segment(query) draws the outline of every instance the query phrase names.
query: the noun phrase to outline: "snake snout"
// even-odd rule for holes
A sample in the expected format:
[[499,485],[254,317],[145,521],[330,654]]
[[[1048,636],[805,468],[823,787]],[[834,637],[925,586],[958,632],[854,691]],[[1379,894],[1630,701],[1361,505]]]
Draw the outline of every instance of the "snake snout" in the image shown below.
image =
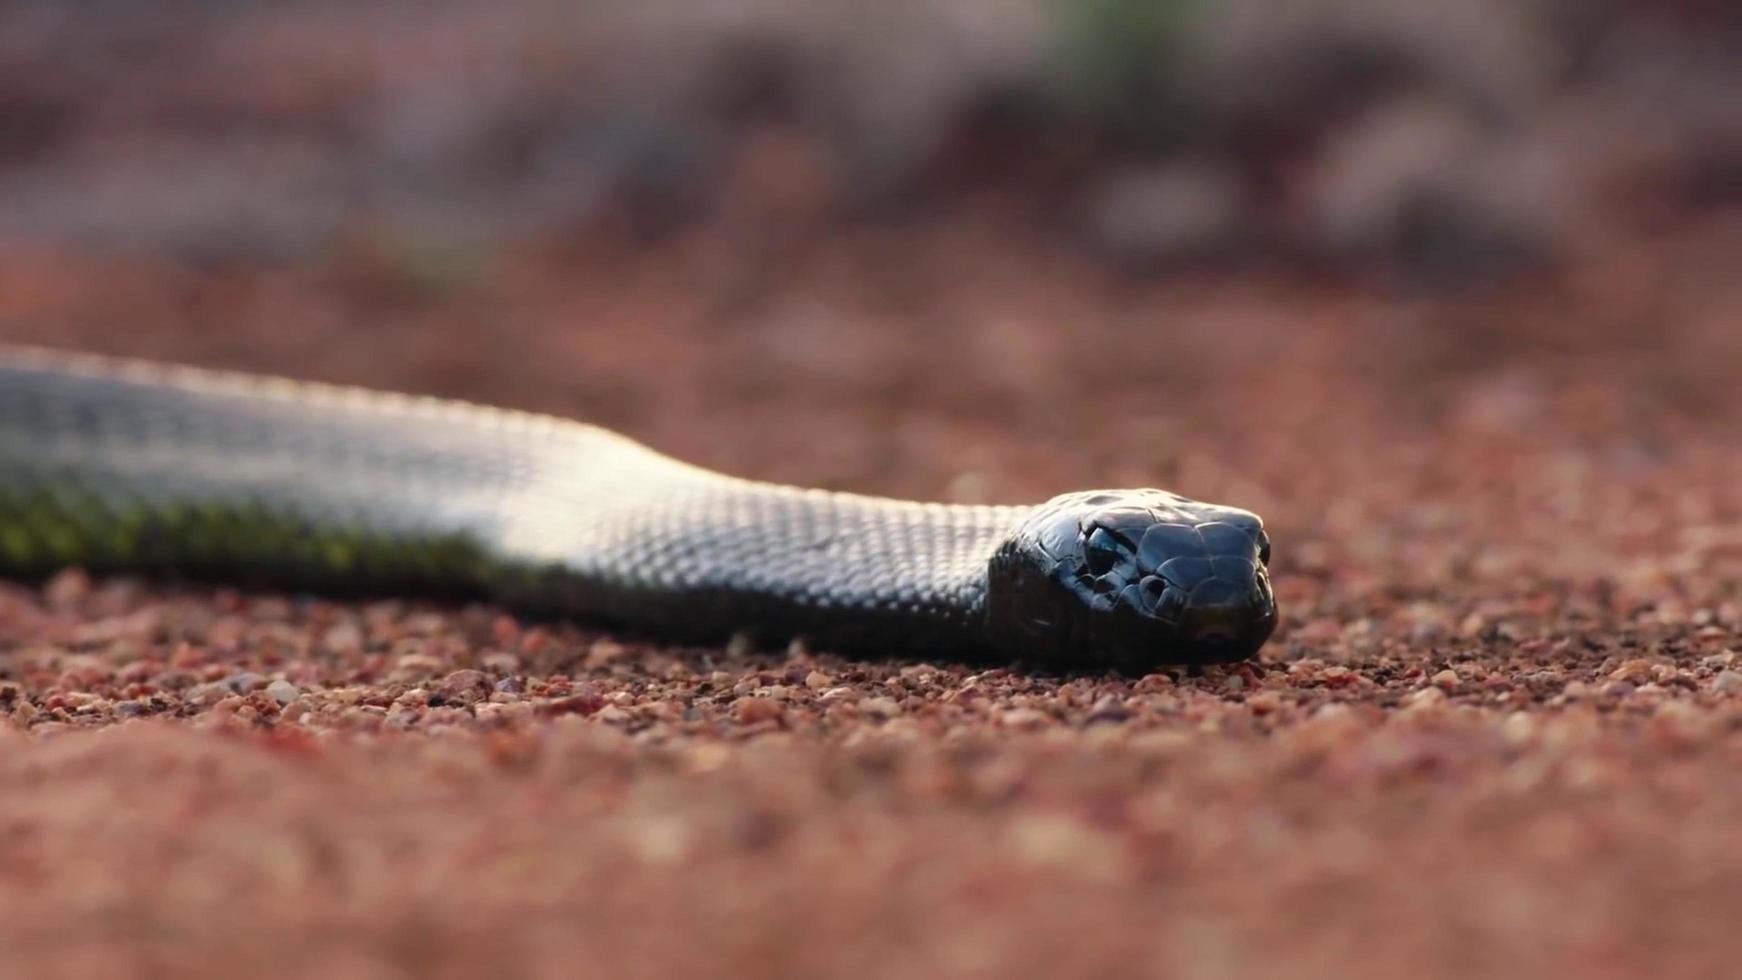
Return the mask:
[[1249,582],[1219,577],[1200,582],[1190,593],[1181,617],[1181,634],[1200,650],[1204,659],[1209,661],[1241,659],[1255,651],[1268,637],[1275,624],[1275,609],[1264,570],[1256,568]]

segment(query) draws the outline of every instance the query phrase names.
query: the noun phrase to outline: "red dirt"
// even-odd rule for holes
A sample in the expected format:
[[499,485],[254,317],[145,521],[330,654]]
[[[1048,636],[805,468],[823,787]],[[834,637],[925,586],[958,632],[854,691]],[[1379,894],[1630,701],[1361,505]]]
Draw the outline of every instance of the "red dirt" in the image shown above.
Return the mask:
[[1694,976],[1731,972],[1742,896],[1742,664],[1742,339],[1734,222],[1589,246],[1556,272],[1484,298],[1406,297],[1264,275],[1135,282],[1096,269],[994,219],[961,217],[922,227],[753,241],[710,227],[648,250],[574,246],[495,255],[456,280],[428,281],[368,248],[321,267],[199,268],[12,244],[0,258],[0,337],[467,397],[598,420],[681,456],[749,476],[938,499],[1023,501],[1090,485],[1155,485],[1258,509],[1270,520],[1283,625],[1257,665],[1199,676],[1045,678],[901,659],[865,664],[818,652],[657,648],[576,626],[530,626],[491,610],[402,602],[354,604],[60,577],[42,589],[0,584],[0,945],[13,976],[641,976]]

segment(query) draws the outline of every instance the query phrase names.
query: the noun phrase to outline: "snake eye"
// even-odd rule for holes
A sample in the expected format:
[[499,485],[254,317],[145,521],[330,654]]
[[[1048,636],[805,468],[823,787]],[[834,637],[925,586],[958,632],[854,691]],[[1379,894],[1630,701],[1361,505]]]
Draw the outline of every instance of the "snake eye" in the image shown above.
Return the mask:
[[1098,576],[1105,575],[1119,563],[1123,556],[1117,539],[1109,532],[1103,528],[1096,528],[1086,539],[1083,546],[1086,564],[1091,574]]
[[1267,533],[1261,529],[1257,532],[1258,554],[1258,560],[1261,565],[1268,566],[1271,556],[1271,543]]

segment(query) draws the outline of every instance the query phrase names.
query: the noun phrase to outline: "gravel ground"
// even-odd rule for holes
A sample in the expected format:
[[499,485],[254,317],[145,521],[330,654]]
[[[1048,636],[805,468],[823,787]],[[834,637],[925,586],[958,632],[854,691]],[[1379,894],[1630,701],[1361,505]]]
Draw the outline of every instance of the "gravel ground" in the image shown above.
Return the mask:
[[1707,976],[1733,972],[1742,899],[1742,666],[1741,293],[1727,277],[1741,237],[1733,219],[1588,245],[1559,271],[1481,298],[1400,296],[1279,276],[1132,281],[1092,267],[990,216],[748,240],[727,220],[642,251],[571,243],[440,268],[365,244],[313,267],[203,267],[9,243],[0,248],[0,337],[423,391],[559,412],[616,426],[675,454],[751,476],[939,499],[1022,501],[1089,485],[1155,484],[1260,510],[1272,526],[1284,623],[1258,663],[1208,673],[1061,677],[902,658],[862,663],[807,649],[669,648],[575,626],[406,600],[360,603],[60,575],[44,585],[0,584],[0,969],[16,976],[930,976]]

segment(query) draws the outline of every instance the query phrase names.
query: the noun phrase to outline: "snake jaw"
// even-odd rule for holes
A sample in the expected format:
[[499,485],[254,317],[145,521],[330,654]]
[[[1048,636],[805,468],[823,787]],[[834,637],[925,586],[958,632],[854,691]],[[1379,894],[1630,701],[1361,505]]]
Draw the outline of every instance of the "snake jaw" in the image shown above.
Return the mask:
[[1268,579],[1269,540],[1257,515],[1235,508],[1199,502],[1158,489],[1069,493],[1036,508],[992,559],[987,608],[989,627],[996,641],[1017,653],[1082,667],[1111,665],[1140,671],[1161,664],[1194,664],[1238,661],[1254,655],[1274,629],[1278,615]]

